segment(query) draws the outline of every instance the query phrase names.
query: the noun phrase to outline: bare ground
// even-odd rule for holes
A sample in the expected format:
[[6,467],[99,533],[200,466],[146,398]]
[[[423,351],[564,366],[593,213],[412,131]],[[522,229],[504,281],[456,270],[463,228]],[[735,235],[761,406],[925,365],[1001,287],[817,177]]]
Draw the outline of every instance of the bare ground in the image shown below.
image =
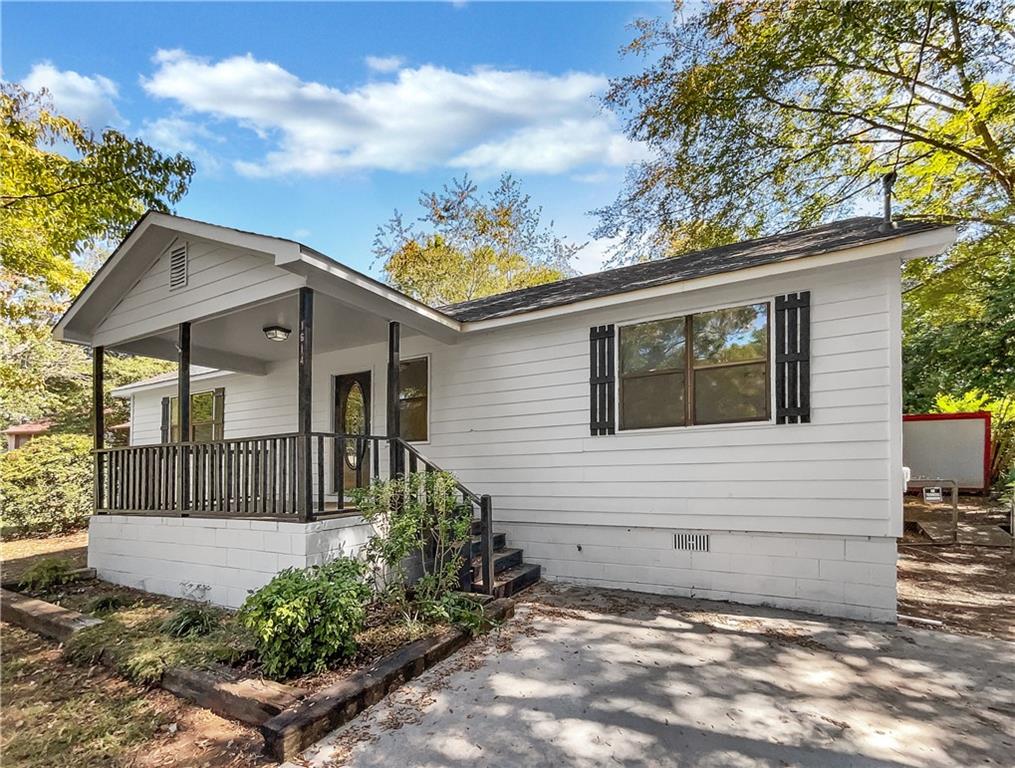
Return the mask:
[[[917,519],[933,519],[950,520],[950,506],[927,505],[919,498],[906,500],[906,533],[899,545],[898,578],[898,610],[901,615],[937,621],[942,625],[921,625],[951,632],[1015,640],[1015,558],[1011,549],[963,544],[934,545],[918,529],[913,521]],[[1007,521],[1007,511],[1003,506],[977,497],[960,497],[959,521],[974,527],[994,526]]]
[[51,557],[58,557],[70,560],[75,568],[85,567],[87,563],[87,550],[88,536],[87,529],[61,536],[7,540],[0,542],[0,561],[2,561],[2,577],[4,581],[18,579],[34,562]]

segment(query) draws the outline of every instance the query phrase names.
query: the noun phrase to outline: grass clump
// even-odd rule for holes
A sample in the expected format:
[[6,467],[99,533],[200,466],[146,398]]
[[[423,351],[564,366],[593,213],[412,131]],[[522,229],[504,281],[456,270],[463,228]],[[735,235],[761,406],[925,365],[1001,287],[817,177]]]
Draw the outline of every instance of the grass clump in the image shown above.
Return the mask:
[[35,593],[41,593],[73,580],[71,573],[75,570],[72,562],[64,558],[46,558],[35,563],[26,570],[19,581],[19,587],[24,590]]
[[211,634],[220,624],[220,613],[204,604],[182,607],[168,617],[162,624],[162,631],[169,636],[177,638],[196,637]]
[[130,606],[134,601],[124,595],[115,593],[109,593],[96,596],[86,603],[84,612],[96,616],[102,616],[115,611]]

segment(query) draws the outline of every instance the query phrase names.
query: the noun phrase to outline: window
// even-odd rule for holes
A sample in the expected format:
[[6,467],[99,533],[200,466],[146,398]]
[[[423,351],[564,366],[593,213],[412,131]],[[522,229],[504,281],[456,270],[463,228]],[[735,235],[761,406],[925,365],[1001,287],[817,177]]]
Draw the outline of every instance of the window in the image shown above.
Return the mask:
[[399,372],[399,383],[400,435],[404,440],[412,442],[428,441],[428,361],[426,357],[401,362]]
[[[223,439],[224,415],[224,389],[220,388],[213,391],[200,392],[191,394],[191,427],[189,441],[196,442],[204,442]],[[170,397],[170,440],[174,442],[179,439],[179,410],[177,397]]]
[[761,420],[769,418],[769,304],[762,303],[625,326],[620,330],[620,413],[622,429],[632,429]]

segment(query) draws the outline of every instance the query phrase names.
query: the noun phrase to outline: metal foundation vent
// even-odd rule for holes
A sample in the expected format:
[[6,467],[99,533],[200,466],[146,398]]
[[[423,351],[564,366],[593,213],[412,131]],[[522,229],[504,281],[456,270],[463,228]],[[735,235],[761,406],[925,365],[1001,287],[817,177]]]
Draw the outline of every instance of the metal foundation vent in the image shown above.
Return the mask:
[[695,533],[679,532],[674,534],[674,548],[677,550],[703,552],[709,552],[709,535],[704,533]]

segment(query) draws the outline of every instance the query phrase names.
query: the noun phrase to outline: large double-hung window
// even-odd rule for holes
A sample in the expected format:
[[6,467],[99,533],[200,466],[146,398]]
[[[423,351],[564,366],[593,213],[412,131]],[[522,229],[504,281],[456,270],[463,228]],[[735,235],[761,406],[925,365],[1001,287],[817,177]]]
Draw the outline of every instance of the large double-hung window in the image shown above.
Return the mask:
[[620,429],[635,429],[767,420],[770,415],[769,376],[769,303],[759,303],[624,326],[620,328],[619,380]]

